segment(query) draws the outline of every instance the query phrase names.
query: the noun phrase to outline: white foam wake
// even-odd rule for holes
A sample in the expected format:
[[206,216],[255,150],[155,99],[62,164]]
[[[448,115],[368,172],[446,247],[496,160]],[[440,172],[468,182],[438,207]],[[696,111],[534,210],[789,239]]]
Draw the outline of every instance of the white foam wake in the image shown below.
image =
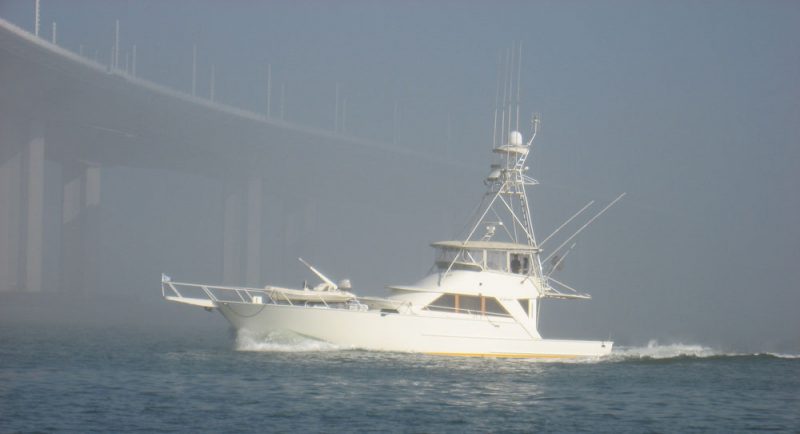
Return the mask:
[[646,346],[638,347],[621,347],[615,348],[609,356],[601,358],[601,360],[610,361],[651,360],[659,360],[688,357],[695,358],[724,357],[763,356],[770,356],[778,358],[795,359],[800,358],[800,355],[764,352],[758,353],[741,353],[724,351],[705,346],[694,344],[673,343],[671,344],[660,344],[655,340],[650,340]]
[[666,359],[682,357],[694,357],[701,358],[728,355],[739,355],[731,353],[725,353],[706,346],[691,344],[676,343],[670,344],[660,344],[655,340],[650,340],[646,346],[640,347],[621,347],[614,349],[608,358],[613,360],[616,359],[628,360],[635,359]]
[[771,356],[779,358],[788,359],[800,359],[800,354],[793,354],[777,353],[773,353],[770,352],[766,353],[761,353]]
[[325,342],[286,332],[271,332],[265,336],[255,334],[245,329],[237,330],[236,345],[236,349],[240,351],[269,352],[303,352],[330,351],[339,349],[336,345]]

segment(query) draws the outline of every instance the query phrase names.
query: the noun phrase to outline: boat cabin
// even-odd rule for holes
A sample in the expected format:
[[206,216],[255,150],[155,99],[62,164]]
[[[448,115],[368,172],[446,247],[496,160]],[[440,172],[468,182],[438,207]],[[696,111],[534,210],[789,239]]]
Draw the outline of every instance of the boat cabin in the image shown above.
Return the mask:
[[539,252],[539,248],[523,244],[487,241],[444,241],[431,244],[436,250],[436,266],[441,270],[451,270],[455,269],[481,271],[497,271],[525,275],[533,274],[535,255]]

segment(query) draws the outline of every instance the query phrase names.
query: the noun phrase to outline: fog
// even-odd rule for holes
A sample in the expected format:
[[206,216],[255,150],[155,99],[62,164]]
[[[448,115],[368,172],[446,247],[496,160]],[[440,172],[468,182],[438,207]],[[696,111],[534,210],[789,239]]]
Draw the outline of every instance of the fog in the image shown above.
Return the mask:
[[[542,334],[547,337],[611,338],[623,345],[663,342],[696,343],[745,351],[800,351],[800,234],[796,216],[800,210],[800,26],[800,4],[792,2],[393,2],[273,2],[41,1],[40,38],[51,41],[52,22],[57,22],[57,45],[107,66],[118,19],[120,55],[131,70],[136,45],[136,77],[191,95],[193,50],[196,46],[195,94],[205,100],[213,96],[216,103],[264,115],[269,97],[270,116],[307,129],[312,145],[299,147],[267,134],[262,149],[247,152],[233,120],[215,149],[183,155],[183,147],[159,139],[170,158],[139,156],[130,165],[114,147],[114,164],[99,164],[101,183],[97,211],[80,234],[91,237],[91,286],[77,288],[68,283],[58,255],[45,254],[41,293],[31,294],[16,280],[0,281],[1,316],[18,321],[78,321],[177,324],[209,323],[224,328],[222,316],[160,301],[159,276],[162,271],[181,281],[223,283],[225,191],[255,173],[264,177],[259,227],[258,284],[298,285],[314,277],[295,259],[300,255],[334,278],[351,278],[357,294],[382,295],[386,284],[414,284],[431,266],[434,254],[428,243],[454,237],[480,199],[489,167],[499,58],[514,43],[522,44],[521,131],[528,138],[531,113],[543,116],[528,174],[541,183],[530,190],[536,234],[542,239],[591,199],[605,205],[625,191],[626,197],[581,234],[557,278],[594,296],[589,302],[546,301],[542,309]],[[64,250],[68,244],[58,230],[65,194],[57,180],[44,190],[44,249]],[[15,160],[17,144],[8,122],[26,103],[10,91],[22,85],[4,80],[1,105],[0,164]],[[34,1],[2,1],[0,17],[33,33]],[[246,284],[247,242],[237,248],[239,284]],[[55,158],[45,157],[45,179],[67,172]],[[15,202],[0,202],[0,219],[18,218]],[[182,144],[209,139],[187,126]],[[118,107],[98,98],[92,105],[111,114]],[[47,138],[46,156],[59,143],[59,138]],[[10,62],[12,51],[2,50],[0,63]],[[51,189],[60,199],[48,203]]]

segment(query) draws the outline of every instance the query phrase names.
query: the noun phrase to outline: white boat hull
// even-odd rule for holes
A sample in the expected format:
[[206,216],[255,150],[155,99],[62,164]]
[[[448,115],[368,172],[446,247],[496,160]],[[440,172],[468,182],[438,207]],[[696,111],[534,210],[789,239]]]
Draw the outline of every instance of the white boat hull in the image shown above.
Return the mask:
[[275,332],[289,332],[334,344],[338,347],[382,351],[409,352],[461,356],[551,358],[595,357],[610,354],[612,347],[612,342],[565,340],[535,339],[519,324],[509,318],[473,315],[439,315],[435,313],[413,314],[387,313],[376,310],[365,311],[270,304],[259,305],[239,303],[220,303],[216,306],[234,327],[246,330],[258,336],[266,336]]

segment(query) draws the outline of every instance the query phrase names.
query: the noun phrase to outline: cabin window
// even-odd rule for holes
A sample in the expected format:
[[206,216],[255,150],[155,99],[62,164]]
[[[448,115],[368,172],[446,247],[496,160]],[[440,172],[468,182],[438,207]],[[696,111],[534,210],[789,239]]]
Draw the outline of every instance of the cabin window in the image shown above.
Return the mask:
[[507,266],[506,253],[502,251],[487,251],[487,268],[491,270],[507,271],[508,270]]
[[426,307],[426,310],[446,312],[482,314],[508,315],[508,313],[498,301],[494,297],[475,296],[456,294],[443,294]]
[[457,295],[451,294],[443,294],[426,307],[428,310],[437,311],[450,312],[454,312],[456,307],[456,299]]
[[511,253],[510,256],[510,269],[512,273],[519,274],[528,274],[530,266],[530,256],[526,254],[516,253]]
[[484,266],[484,250],[478,250],[454,249],[446,248],[439,251],[436,262],[440,269],[447,269],[455,261],[456,263],[471,264],[483,268]]
[[464,262],[477,264],[483,267],[484,258],[482,250],[464,250]]
[[484,313],[502,315],[509,315],[505,308],[501,305],[497,299],[492,297],[482,297],[484,305],[482,309],[483,314]]
[[525,311],[526,315],[530,316],[530,314],[529,310],[530,304],[529,299],[518,299],[519,302],[524,311]]
[[437,259],[437,263],[444,266],[445,268],[457,258],[458,252],[457,250],[445,249],[441,249]]
[[460,295],[459,298],[460,300],[459,311],[462,311],[470,313],[477,313],[481,312],[481,297],[477,296]]
[[479,312],[481,306],[480,298],[476,296],[472,296],[457,294],[443,294],[433,302],[427,306],[427,310],[437,311],[463,313],[467,313],[468,311]]

